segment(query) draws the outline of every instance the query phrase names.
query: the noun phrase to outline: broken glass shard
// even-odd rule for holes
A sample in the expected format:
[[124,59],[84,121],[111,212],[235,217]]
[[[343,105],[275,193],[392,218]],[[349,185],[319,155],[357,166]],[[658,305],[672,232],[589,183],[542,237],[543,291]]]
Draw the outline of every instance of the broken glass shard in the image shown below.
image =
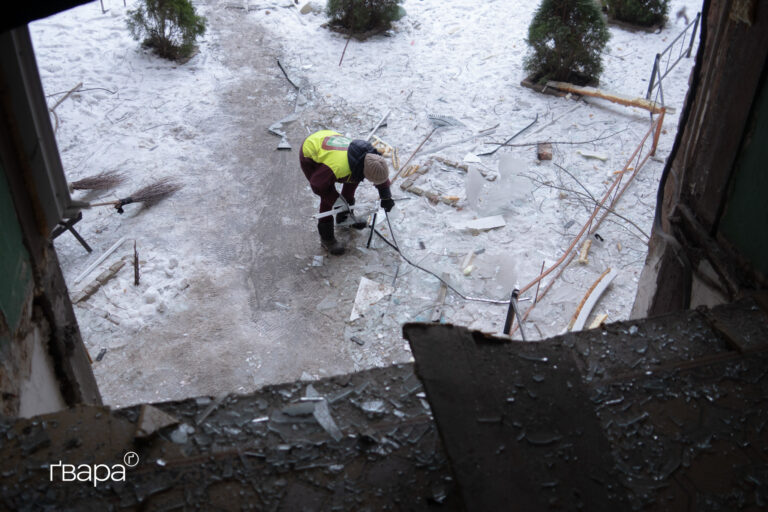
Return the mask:
[[342,433],[331,416],[327,401],[317,402],[317,403],[314,409],[314,416],[317,421],[331,436],[337,442],[341,440],[343,436]]

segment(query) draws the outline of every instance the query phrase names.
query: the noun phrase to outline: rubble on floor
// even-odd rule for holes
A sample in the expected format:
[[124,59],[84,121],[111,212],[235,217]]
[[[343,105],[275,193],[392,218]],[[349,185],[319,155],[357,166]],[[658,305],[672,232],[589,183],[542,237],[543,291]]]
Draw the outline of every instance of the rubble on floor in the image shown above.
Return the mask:
[[[0,509],[29,510],[54,507],[60,510],[111,509],[115,508],[165,510],[169,509],[370,510],[395,506],[402,510],[416,510],[439,504],[442,510],[460,510],[460,499],[420,385],[410,364],[380,369],[320,381],[271,386],[249,396],[206,397],[152,405],[149,411],[155,416],[162,414],[162,428],[147,436],[147,406],[139,406],[113,411],[106,407],[85,406],[29,420],[0,419]],[[138,464],[125,469],[124,481],[62,481],[59,463],[90,466],[128,464],[127,452],[138,454]],[[167,416],[175,417],[178,422],[168,425]]]
[[768,410],[764,405],[768,396],[768,298],[759,295],[734,304],[653,318],[614,323],[537,342],[519,342],[445,324],[414,323],[403,326],[417,362],[320,380],[271,386],[251,395],[225,395],[111,410],[107,407],[85,406],[30,419],[0,418],[0,508],[9,510],[176,509],[363,510],[662,510],[755,511],[765,509],[768,480]]

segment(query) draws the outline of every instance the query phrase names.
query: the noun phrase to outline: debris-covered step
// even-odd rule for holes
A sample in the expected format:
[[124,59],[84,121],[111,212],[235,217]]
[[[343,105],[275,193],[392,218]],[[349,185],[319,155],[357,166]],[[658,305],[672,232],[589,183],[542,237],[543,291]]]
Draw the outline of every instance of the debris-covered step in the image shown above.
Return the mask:
[[114,410],[105,407],[85,406],[31,419],[0,419],[0,509],[15,510],[66,506],[73,510],[139,509],[146,510],[196,509],[209,510],[380,510],[384,509],[425,510],[437,505],[442,510],[461,510],[457,490],[420,383],[409,364],[322,380],[267,387],[251,395],[208,397]]
[[721,511],[765,509],[767,478],[765,455],[768,445],[768,388],[765,383],[768,363],[768,303],[762,295],[732,304],[607,325],[595,330],[575,332],[534,343],[494,337],[451,325],[405,324],[404,337],[411,343],[418,375],[422,380],[467,510],[702,510]]

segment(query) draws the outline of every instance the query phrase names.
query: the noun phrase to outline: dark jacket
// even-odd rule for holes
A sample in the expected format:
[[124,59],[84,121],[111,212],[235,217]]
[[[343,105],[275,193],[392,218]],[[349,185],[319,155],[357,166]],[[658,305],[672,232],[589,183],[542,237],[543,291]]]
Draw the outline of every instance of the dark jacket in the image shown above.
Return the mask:
[[364,178],[363,169],[365,156],[370,153],[375,154],[380,154],[371,144],[363,140],[355,139],[350,142],[347,152],[348,152],[348,160],[352,174],[352,179],[349,181],[360,183]]

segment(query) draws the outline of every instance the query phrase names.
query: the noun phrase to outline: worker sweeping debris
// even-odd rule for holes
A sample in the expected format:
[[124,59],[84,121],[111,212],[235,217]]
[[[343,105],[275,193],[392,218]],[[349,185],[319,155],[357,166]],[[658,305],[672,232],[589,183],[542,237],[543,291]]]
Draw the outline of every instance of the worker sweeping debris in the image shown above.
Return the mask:
[[[303,141],[300,156],[300,167],[309,181],[312,191],[320,197],[320,213],[330,212],[339,195],[334,184],[342,182],[341,196],[349,206],[354,205],[356,188],[363,179],[369,179],[379,190],[380,206],[388,213],[395,204],[390,189],[389,170],[385,159],[369,142],[357,139],[353,140],[333,130],[321,130],[310,135]],[[329,215],[318,218],[318,229],[323,247],[334,255],[344,254],[345,247],[334,235],[334,217]],[[349,209],[336,215],[336,223],[341,223],[347,220],[347,216],[353,215],[353,211]],[[366,224],[362,221],[357,221],[351,225],[358,229],[363,229]]]

